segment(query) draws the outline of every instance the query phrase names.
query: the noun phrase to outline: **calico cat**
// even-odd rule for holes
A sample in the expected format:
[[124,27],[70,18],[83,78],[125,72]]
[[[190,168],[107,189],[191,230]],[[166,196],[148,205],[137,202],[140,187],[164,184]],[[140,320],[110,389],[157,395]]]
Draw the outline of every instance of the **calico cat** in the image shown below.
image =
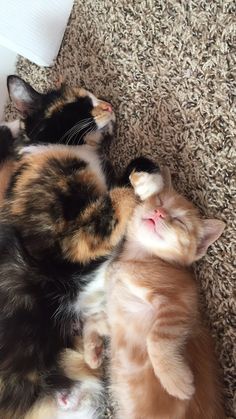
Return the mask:
[[95,370],[93,374],[88,366],[84,375],[84,356],[78,363],[75,336],[81,332],[80,322],[100,311],[100,297],[103,293],[105,271],[113,252],[125,233],[127,222],[135,205],[135,198],[132,189],[119,187],[108,190],[105,177],[99,156],[94,152],[93,147],[85,144],[80,146],[50,145],[30,146],[26,148],[17,162],[0,210],[0,344],[0,417],[6,419],[29,419],[53,417],[51,410],[54,406],[55,392],[72,388],[75,382],[90,376],[96,387],[99,381]]
[[[51,90],[44,94],[38,92],[31,86],[18,76],[12,75],[7,77],[7,84],[10,98],[19,112],[22,119],[19,125],[23,127],[25,135],[25,143],[36,144],[54,144],[56,143],[74,145],[83,144],[98,144],[104,136],[104,132],[112,133],[115,116],[111,104],[102,100],[97,99],[92,93],[81,87],[70,87],[64,83],[57,89]],[[14,136],[16,137],[18,133],[15,125]]]
[[108,175],[106,177],[107,183],[112,184],[114,173],[111,165],[104,156],[103,149],[103,139],[111,136],[114,128],[115,116],[111,105],[105,101],[97,99],[91,92],[79,87],[70,87],[65,84],[63,84],[58,88],[43,94],[38,92],[21,78],[17,76],[11,75],[7,80],[9,95],[15,106],[19,112],[21,119],[0,125],[0,200],[4,193],[8,182],[12,172],[16,155],[24,146],[33,145],[51,144],[86,145],[98,155],[103,166],[103,172]]
[[211,339],[200,318],[197,286],[192,272],[189,268],[192,263],[204,256],[208,248],[223,232],[225,224],[218,220],[202,219],[194,205],[173,190],[170,182],[166,179],[163,186],[163,176],[157,171],[150,173],[134,171],[129,178],[142,202],[137,206],[128,224],[126,239],[121,252],[117,258],[111,265],[107,273],[107,309],[111,340],[111,383],[113,394],[119,405],[118,418],[127,419],[223,419],[224,415],[222,407],[215,359]]

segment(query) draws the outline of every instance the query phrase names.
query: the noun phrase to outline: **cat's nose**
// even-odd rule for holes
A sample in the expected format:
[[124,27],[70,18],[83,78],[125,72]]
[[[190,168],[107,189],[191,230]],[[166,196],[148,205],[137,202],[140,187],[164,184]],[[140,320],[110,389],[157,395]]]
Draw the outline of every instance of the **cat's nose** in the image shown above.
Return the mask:
[[105,102],[101,104],[101,109],[104,111],[108,111],[106,112],[112,113],[113,109],[112,111],[112,107],[111,104]]
[[156,219],[160,218],[164,218],[162,219],[166,218],[167,215],[165,210],[163,209],[165,208],[157,208],[159,209],[155,209],[155,217]]

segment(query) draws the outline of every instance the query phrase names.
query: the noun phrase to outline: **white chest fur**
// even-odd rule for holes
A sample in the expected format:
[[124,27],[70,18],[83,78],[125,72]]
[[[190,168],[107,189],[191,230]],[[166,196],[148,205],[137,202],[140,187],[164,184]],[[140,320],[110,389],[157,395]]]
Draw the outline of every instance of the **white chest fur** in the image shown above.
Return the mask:
[[108,265],[110,262],[109,260],[103,263],[93,274],[93,278],[90,278],[89,282],[86,288],[82,291],[77,299],[74,304],[74,309],[77,314],[82,314],[84,318],[87,318],[101,312],[105,310],[106,303],[105,284],[105,276]]

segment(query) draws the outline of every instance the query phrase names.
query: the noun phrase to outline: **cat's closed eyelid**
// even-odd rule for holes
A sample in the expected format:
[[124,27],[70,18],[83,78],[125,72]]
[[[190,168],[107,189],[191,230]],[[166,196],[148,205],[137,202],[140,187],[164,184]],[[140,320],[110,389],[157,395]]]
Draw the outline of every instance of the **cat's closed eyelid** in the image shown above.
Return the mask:
[[159,206],[163,206],[163,203],[160,197],[157,195],[156,202],[157,200],[157,205]]
[[177,217],[173,217],[173,220],[177,222],[179,224],[186,230],[188,231],[187,225],[186,225],[184,221]]

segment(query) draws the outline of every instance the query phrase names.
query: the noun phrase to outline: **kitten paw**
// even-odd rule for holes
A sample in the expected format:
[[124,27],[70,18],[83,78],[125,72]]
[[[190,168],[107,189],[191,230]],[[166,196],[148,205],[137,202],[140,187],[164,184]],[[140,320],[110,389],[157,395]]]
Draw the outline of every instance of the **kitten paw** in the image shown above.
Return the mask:
[[89,340],[85,340],[84,345],[84,357],[85,361],[92,369],[96,369],[100,367],[103,361],[104,349],[103,339],[97,333],[93,333],[95,334],[91,335]]
[[169,394],[173,396],[182,400],[186,400],[191,398],[195,392],[194,379],[192,372],[188,366],[184,364],[175,366],[169,369],[168,367],[168,372],[162,373],[163,374],[157,373],[162,385]]
[[155,194],[159,193],[163,188],[164,184],[162,175],[159,172],[157,173],[137,172],[133,171],[129,177],[131,183],[135,191],[135,194],[139,196],[139,198],[143,201]]

